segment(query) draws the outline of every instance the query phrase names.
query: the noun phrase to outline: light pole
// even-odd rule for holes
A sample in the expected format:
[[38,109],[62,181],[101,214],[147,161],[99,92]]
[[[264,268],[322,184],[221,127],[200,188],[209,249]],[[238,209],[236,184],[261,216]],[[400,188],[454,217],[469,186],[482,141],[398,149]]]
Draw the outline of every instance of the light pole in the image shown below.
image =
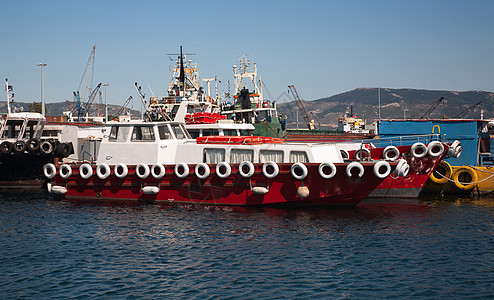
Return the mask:
[[44,85],[43,68],[45,66],[47,66],[47,64],[40,63],[36,65],[41,67],[41,113],[44,117],[45,115],[45,110],[44,93]]
[[105,123],[108,122],[108,114],[107,97],[107,86],[108,88],[109,84],[103,84],[101,85],[105,87]]

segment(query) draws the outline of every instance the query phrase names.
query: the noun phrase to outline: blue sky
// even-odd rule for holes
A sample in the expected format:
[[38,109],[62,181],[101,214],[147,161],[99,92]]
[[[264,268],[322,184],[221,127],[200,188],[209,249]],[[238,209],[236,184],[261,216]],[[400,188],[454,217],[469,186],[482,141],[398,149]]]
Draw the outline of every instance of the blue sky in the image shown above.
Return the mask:
[[[136,80],[142,85],[147,95],[151,95],[148,84],[156,96],[164,96],[170,78],[168,53],[177,53],[181,44],[186,52],[196,52],[201,78],[218,76],[221,81],[220,90],[226,90],[228,79],[233,83],[232,66],[243,53],[254,59],[270,94],[275,99],[293,83],[303,98],[313,100],[337,94],[361,87],[408,88],[463,91],[470,90],[494,91],[494,1],[257,1],[48,1],[0,1],[3,13],[0,22],[4,32],[0,50],[0,78],[8,78],[15,89],[15,100],[19,102],[40,101],[40,67],[35,65],[41,62],[49,64],[44,70],[45,86],[45,101],[50,102],[73,100],[72,92],[78,88],[93,45],[97,45],[94,67],[94,85],[100,82],[108,83],[108,103],[122,105],[129,96],[138,97],[133,85]],[[3,91],[0,100],[5,101],[6,97]]]

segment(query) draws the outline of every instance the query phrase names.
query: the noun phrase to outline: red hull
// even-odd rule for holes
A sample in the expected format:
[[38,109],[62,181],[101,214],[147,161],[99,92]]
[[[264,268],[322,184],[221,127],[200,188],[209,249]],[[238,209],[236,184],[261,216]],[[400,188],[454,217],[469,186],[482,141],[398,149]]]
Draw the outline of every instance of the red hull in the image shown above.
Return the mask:
[[[377,187],[368,197],[417,197],[423,188],[430,175],[443,158],[447,155],[448,146],[446,145],[443,153],[436,157],[430,156],[428,154],[421,158],[417,158],[410,155],[410,145],[406,146],[396,146],[402,155],[401,158],[405,158],[410,167],[409,175],[405,177],[397,177],[393,174],[389,176],[381,183]],[[383,154],[384,148],[372,149],[371,155],[372,159],[383,159]],[[353,155],[354,151],[350,151],[350,155]],[[403,154],[407,154],[404,157]]]
[[[109,178],[102,180],[95,175],[86,180],[79,176],[78,165],[72,165],[73,172],[70,178],[66,180],[61,178],[58,174],[52,180],[52,186],[64,186],[67,190],[66,195],[55,195],[70,200],[113,201],[127,201],[192,203],[222,205],[341,205],[354,206],[364,199],[368,194],[380,184],[383,180],[374,175],[373,170],[374,163],[361,163],[364,167],[364,176],[358,177],[355,173],[351,178],[346,175],[346,167],[348,163],[335,164],[337,169],[336,175],[330,179],[323,179],[318,172],[319,163],[307,163],[308,174],[302,183],[310,190],[307,198],[300,198],[297,194],[297,190],[302,184],[301,180],[295,180],[290,173],[291,164],[279,163],[279,174],[273,179],[266,178],[261,171],[262,164],[255,164],[255,173],[250,179],[242,177],[238,171],[238,165],[232,165],[232,173],[228,178],[223,179],[216,175],[214,169],[215,165],[210,165],[211,175],[203,180],[198,178],[193,172],[195,165],[189,165],[191,172],[185,179],[179,179],[173,172],[175,166],[165,166],[166,174],[162,179],[156,179],[150,175],[147,179],[139,179],[135,173],[135,166],[129,166],[129,172],[125,179],[119,179],[113,173],[113,167]],[[159,187],[159,193],[151,195],[143,193],[140,188],[144,186],[154,186]],[[268,192],[263,195],[252,192],[251,187],[269,187]],[[392,163],[392,168],[396,168],[396,163]]]

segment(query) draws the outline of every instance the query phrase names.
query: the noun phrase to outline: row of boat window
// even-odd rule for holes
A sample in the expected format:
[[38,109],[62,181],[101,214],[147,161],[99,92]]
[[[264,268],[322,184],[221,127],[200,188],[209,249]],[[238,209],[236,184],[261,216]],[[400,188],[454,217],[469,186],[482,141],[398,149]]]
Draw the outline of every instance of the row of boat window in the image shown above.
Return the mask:
[[[188,131],[191,137],[195,139],[196,138],[202,136],[217,136],[221,135],[219,130],[217,129],[188,129]],[[240,130],[240,132],[239,132],[235,129],[222,129],[223,135],[226,136],[251,136],[253,131],[251,130]]]
[[[3,129],[1,134],[1,138],[21,138],[19,135],[22,129],[22,125],[24,124],[24,120],[7,120],[7,121]],[[30,138],[34,137],[35,131],[38,124],[38,121],[28,121],[25,129],[24,132],[23,138],[29,139]]]
[[[226,153],[225,149],[217,148],[204,148],[203,162],[210,164],[215,164],[226,161],[225,159]],[[254,151],[250,149],[230,149],[230,163],[240,163],[244,161],[254,161]],[[259,162],[264,163],[270,161],[278,163],[284,163],[284,152],[275,150],[259,150]],[[304,163],[308,162],[308,157],[306,151],[289,151],[289,162],[292,163],[300,162]]]
[[[109,137],[109,142],[126,142],[128,138],[131,128],[132,130],[131,141],[155,141],[156,139],[153,125],[137,125],[132,127],[128,126],[112,126]],[[190,139],[190,137],[185,130],[180,124],[170,124],[169,127],[166,123],[158,126],[158,134],[160,140],[174,139]]]

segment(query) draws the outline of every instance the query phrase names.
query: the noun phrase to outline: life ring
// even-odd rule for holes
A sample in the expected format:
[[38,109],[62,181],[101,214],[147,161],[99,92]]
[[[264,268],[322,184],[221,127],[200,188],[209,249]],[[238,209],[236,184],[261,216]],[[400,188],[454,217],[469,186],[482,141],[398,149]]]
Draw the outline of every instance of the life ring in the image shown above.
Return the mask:
[[51,142],[47,141],[43,141],[40,145],[40,149],[39,149],[41,153],[45,155],[49,155],[53,153],[53,146]]
[[26,147],[26,143],[24,142],[25,141],[19,140],[13,143],[13,151],[16,153],[23,153],[25,151]]
[[150,169],[148,165],[144,163],[140,163],[136,166],[135,171],[137,176],[141,179],[145,179],[149,176],[150,172]]
[[[390,164],[386,161],[380,161],[376,163],[373,168],[374,174],[376,176],[379,178],[386,178],[391,172],[391,168]],[[382,168],[383,167],[385,168],[385,172],[381,172]]]
[[[279,168],[276,162],[271,161],[267,161],[269,162],[264,163],[262,167],[262,171],[265,177],[266,176],[268,178],[273,178],[277,176],[279,172]],[[273,170],[270,170],[271,169]]]
[[398,176],[405,177],[408,175],[410,167],[405,159],[400,159],[395,170],[395,174]]
[[476,171],[472,168],[467,166],[463,166],[465,167],[460,168],[454,173],[453,178],[454,183],[456,187],[460,189],[465,191],[469,191],[473,189],[476,185],[478,180],[478,175]]
[[59,174],[62,179],[68,179],[72,174],[72,168],[67,164],[62,164],[59,168]]
[[[231,166],[226,162],[221,162],[217,164],[216,169],[216,174],[221,178],[226,178],[230,176],[231,172]],[[224,167],[224,173],[222,170]]]
[[[320,176],[326,179],[329,179],[335,176],[336,174],[336,166],[331,162],[324,162],[319,165],[318,169]],[[326,171],[328,168],[332,171],[330,173],[326,173]]]
[[412,145],[410,150],[412,155],[417,158],[421,158],[425,156],[427,153],[427,148],[423,143],[419,142],[417,142]]
[[306,166],[302,163],[301,162],[297,162],[292,165],[290,171],[291,175],[297,180],[301,180],[305,179],[308,174],[308,170]]
[[103,164],[99,164],[96,168],[96,175],[101,179],[105,179],[109,177],[111,173],[111,171],[109,165],[105,163],[101,163]]
[[384,149],[383,154],[383,158],[386,160],[392,161],[392,162],[396,161],[399,157],[400,156],[400,152],[398,148],[394,146],[388,146]]
[[430,156],[435,157],[437,157],[444,153],[444,146],[441,142],[437,141],[434,141],[430,143],[429,144],[427,147],[428,151],[427,152]]
[[429,178],[430,178],[432,182],[436,183],[441,185],[447,183],[450,178],[451,178],[453,171],[451,165],[447,162],[443,160],[437,165],[437,166],[434,171],[430,174]]
[[90,164],[86,163],[83,163],[79,168],[79,173],[81,177],[81,178],[85,179],[89,179],[93,174],[93,170]]
[[188,176],[189,174],[189,168],[187,164],[185,163],[177,163],[175,166],[174,170],[175,174],[178,178],[184,178]]
[[35,138],[32,138],[28,140],[26,144],[27,150],[31,152],[35,152],[39,150],[40,146],[40,142],[39,140]]
[[200,163],[196,165],[195,168],[194,172],[199,179],[206,179],[210,174],[210,170],[209,166],[205,163]]
[[[252,162],[248,161],[244,161],[239,164],[239,172],[241,176],[245,178],[249,178],[254,174],[255,170],[255,168]],[[247,169],[248,168],[247,172],[245,169]]]
[[9,154],[13,151],[13,147],[11,143],[7,141],[5,141],[0,144],[0,153],[5,154]]
[[54,164],[50,163],[43,165],[43,172],[44,176],[50,179],[54,178],[56,174],[56,168]]
[[346,168],[346,172],[348,177],[352,177],[352,173],[351,172],[353,168],[357,168],[359,171],[358,177],[362,177],[364,173],[364,169],[362,165],[358,162],[352,162],[348,164]]
[[114,173],[116,177],[121,179],[125,178],[128,174],[128,168],[126,164],[122,163],[118,163],[118,164],[114,166]]
[[348,151],[344,149],[340,149],[340,153],[343,159],[346,160],[350,158],[349,152]]
[[364,148],[357,150],[354,155],[354,158],[358,160],[362,160],[366,158],[370,157],[370,151],[368,149]]
[[160,179],[164,177],[166,173],[166,170],[164,166],[160,163],[156,163],[152,165],[151,170],[151,175],[156,179]]

